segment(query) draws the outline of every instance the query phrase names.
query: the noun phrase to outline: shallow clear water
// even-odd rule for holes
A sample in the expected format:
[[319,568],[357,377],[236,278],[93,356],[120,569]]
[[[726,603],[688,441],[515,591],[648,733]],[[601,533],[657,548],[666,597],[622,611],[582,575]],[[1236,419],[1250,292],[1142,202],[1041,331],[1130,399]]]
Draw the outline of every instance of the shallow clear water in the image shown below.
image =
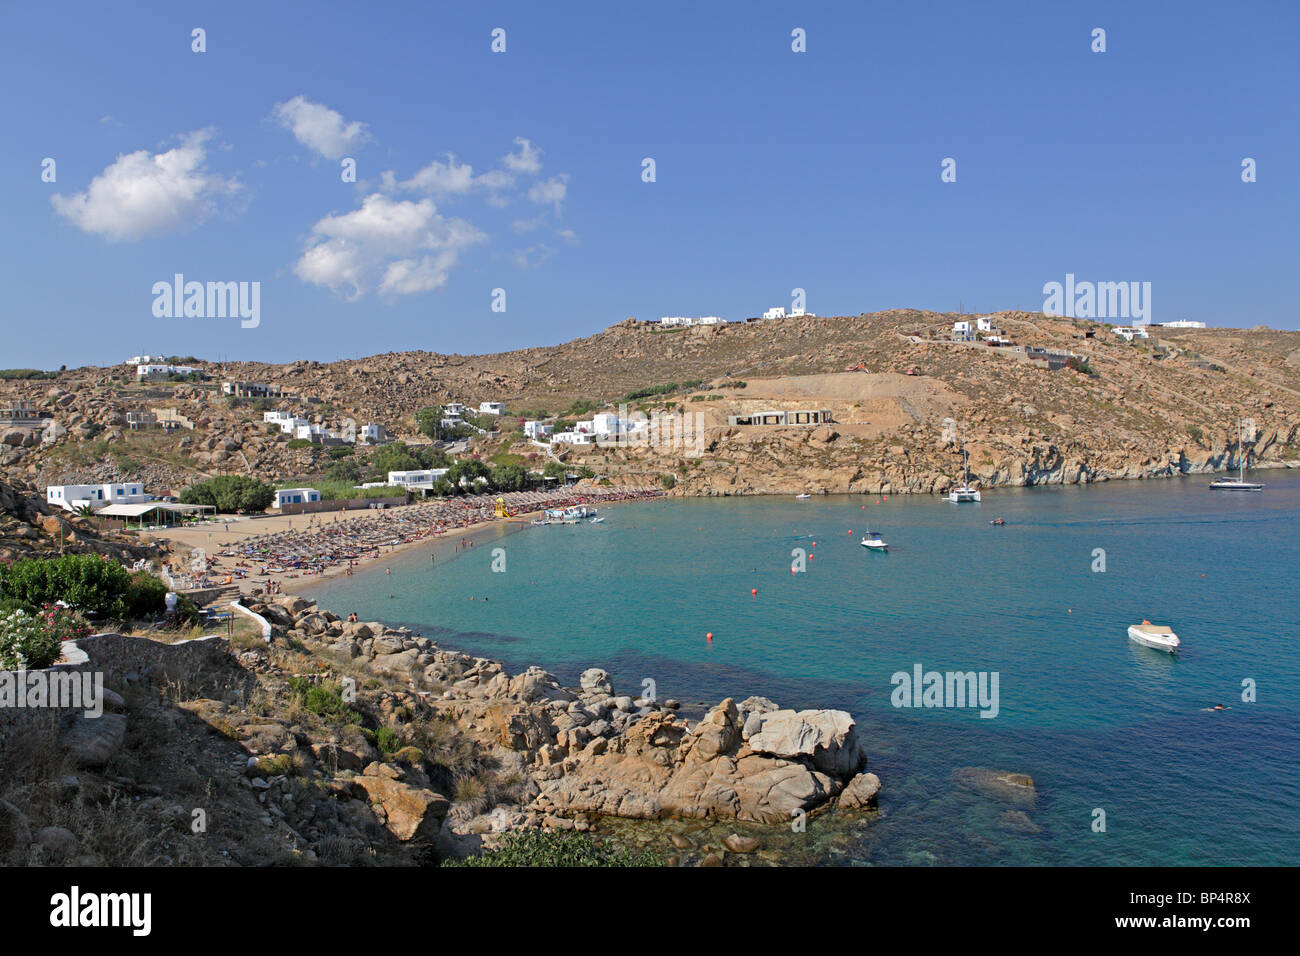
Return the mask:
[[[413,549],[352,577],[325,582],[313,592],[325,608],[409,626],[450,646],[503,660],[513,669],[539,663],[570,685],[588,665],[607,668],[619,692],[636,694],[650,678],[659,697],[700,703],[759,694],[788,707],[839,707],[853,712],[883,784],[878,820],[853,828],[847,860],[872,863],[1183,864],[1300,864],[1300,663],[1295,592],[1300,554],[1300,474],[1270,471],[1255,476],[1269,485],[1262,494],[1209,492],[1207,478],[989,492],[983,504],[958,506],[930,497],[749,498],[657,501],[603,508],[605,523],[477,532],[471,549],[452,554],[453,542]],[[972,708],[895,708],[891,675],[919,664],[927,670],[998,672],[1000,709],[991,720]],[[1028,772],[1038,785],[1037,803],[1026,809],[960,786],[952,775],[965,766]],[[1177,658],[1132,644],[1125,629],[1145,618],[1174,627],[1185,645]],[[858,544],[868,524],[891,544],[889,554],[869,553]],[[1024,809],[1037,832],[1019,832],[1007,810]],[[809,554],[806,573],[790,573],[795,547]],[[1240,699],[1247,679],[1257,686],[1257,703]],[[1095,809],[1106,811],[1106,832],[1093,832]],[[492,572],[494,552],[504,547],[505,572]],[[1097,549],[1104,549],[1105,572],[1094,571]]]

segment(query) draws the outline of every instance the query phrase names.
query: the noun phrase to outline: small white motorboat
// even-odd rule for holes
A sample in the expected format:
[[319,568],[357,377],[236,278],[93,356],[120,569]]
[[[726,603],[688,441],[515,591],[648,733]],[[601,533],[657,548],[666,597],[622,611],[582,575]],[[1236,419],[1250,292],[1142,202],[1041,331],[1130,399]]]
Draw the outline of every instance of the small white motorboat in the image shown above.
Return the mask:
[[602,516],[596,516],[589,519],[589,523],[601,523],[606,519]]
[[796,500],[810,499],[811,495],[807,493],[802,493],[795,496]]
[[879,533],[868,531],[865,535],[861,542],[862,546],[871,550],[884,551],[888,551],[888,545],[881,537]]
[[1151,648],[1174,653],[1179,647],[1181,642],[1176,633],[1168,626],[1155,625],[1144,619],[1140,625],[1136,625],[1128,627],[1128,636],[1135,642]]

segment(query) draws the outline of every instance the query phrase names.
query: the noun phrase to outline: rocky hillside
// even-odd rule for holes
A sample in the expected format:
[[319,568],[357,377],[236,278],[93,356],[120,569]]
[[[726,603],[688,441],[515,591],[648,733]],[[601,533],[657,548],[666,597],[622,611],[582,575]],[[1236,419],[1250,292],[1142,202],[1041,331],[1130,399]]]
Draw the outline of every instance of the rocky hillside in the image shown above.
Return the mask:
[[49,553],[56,553],[62,548],[67,554],[92,552],[107,555],[119,561],[132,561],[158,553],[158,545],[134,537],[98,530],[90,520],[77,517],[47,505],[37,488],[19,481],[12,483],[0,481],[0,562]]
[[[399,436],[418,439],[413,416],[421,408],[450,401],[503,400],[512,412],[586,417],[592,403],[614,405],[635,389],[686,383],[663,398],[632,402],[645,410],[701,412],[709,428],[704,457],[673,449],[574,452],[602,473],[655,479],[673,473],[680,493],[715,494],[808,491],[932,491],[945,489],[961,467],[957,440],[964,427],[973,473],[987,486],[1142,477],[1213,470],[1235,463],[1236,421],[1252,419],[1246,448],[1252,462],[1283,466],[1300,462],[1300,333],[1266,329],[1153,330],[1153,339],[1127,344],[1104,325],[1018,313],[1000,313],[995,320],[1019,346],[1072,352],[1078,368],[1049,369],[1012,350],[946,342],[953,315],[901,310],[860,316],[812,318],[667,331],[630,320],[562,345],[477,356],[408,352],[323,364],[198,363],[212,379],[204,384],[136,384],[128,367],[69,369],[52,380],[0,382],[0,400],[31,400],[56,424],[39,429],[8,428],[0,436],[0,474],[38,483],[142,476],[154,489],[179,486],[204,475],[226,471],[292,479],[319,474],[329,462],[320,449],[296,448],[262,424],[259,403],[234,404],[218,395],[216,381],[232,379],[279,383],[288,397],[269,404],[330,425],[378,421]],[[831,408],[835,424],[829,428],[727,428],[727,416],[766,408]],[[173,432],[129,430],[127,414],[149,410],[178,422]],[[513,437],[484,443],[481,452],[539,452]]]

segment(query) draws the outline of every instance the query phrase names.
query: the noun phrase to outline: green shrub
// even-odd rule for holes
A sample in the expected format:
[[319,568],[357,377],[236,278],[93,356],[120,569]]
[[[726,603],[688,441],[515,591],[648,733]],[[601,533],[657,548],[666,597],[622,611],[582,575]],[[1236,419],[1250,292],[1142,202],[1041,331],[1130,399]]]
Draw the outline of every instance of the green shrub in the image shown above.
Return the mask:
[[497,848],[461,861],[444,861],[442,865],[473,867],[648,867],[662,865],[648,850],[633,851],[608,841],[598,842],[588,834],[572,830],[564,831],[532,830],[505,834]]
[[164,612],[166,585],[146,572],[129,572],[116,562],[105,560],[97,555],[68,555],[56,558],[29,558],[0,567],[0,597],[31,607],[40,607],[61,601],[88,616],[121,620],[151,616]]
[[397,733],[387,726],[380,726],[375,733],[375,744],[380,753],[385,755],[395,753],[403,748],[403,744]]

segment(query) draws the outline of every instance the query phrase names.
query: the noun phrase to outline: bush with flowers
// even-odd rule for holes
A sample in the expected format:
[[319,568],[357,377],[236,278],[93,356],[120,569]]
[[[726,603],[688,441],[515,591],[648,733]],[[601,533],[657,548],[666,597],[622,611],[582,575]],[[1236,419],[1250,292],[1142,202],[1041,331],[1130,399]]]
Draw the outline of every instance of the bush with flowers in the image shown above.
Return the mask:
[[91,629],[84,619],[68,608],[60,605],[47,605],[35,613],[19,609],[13,609],[0,614],[0,670],[27,670],[47,667],[57,662],[62,655],[62,643],[88,636]]

